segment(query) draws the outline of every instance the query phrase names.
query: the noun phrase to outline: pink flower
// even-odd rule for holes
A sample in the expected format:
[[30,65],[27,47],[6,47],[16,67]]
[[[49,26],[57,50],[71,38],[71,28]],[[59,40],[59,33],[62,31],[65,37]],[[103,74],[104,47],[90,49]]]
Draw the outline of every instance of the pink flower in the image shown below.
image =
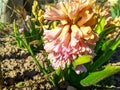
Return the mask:
[[[64,0],[64,2],[59,2],[56,7],[57,8],[47,6],[46,9],[45,16],[44,14],[45,19],[52,20],[60,20],[61,22],[60,26],[57,27],[53,30],[45,30],[44,33],[44,41],[45,39],[44,49],[49,53],[48,56],[52,65],[54,69],[58,69],[56,68],[60,67],[63,69],[64,69],[66,65],[70,65],[74,59],[75,59],[79,56],[84,55],[90,55],[94,56],[94,50],[93,50],[97,40],[98,40],[98,36],[93,32],[92,28],[91,28],[94,23],[93,14],[91,7],[92,6],[94,2],[93,1],[95,0],[69,0],[69,2],[67,2]],[[86,68],[83,66],[85,65],[79,65],[76,69],[76,73],[86,71]],[[93,20],[92,22],[90,21]]]

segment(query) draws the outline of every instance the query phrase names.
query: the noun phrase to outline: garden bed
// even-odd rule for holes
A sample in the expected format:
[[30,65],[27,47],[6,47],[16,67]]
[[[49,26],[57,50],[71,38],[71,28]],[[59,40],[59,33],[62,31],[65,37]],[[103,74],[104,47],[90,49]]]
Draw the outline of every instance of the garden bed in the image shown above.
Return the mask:
[[[0,31],[0,58],[2,62],[1,64],[3,75],[3,90],[10,90],[8,89],[15,90],[51,90],[66,90],[66,88],[70,85],[67,83],[62,83],[61,87],[60,88],[56,87],[53,86],[44,76],[38,69],[34,62],[32,57],[30,55],[25,49],[21,48],[18,47],[15,43],[15,38],[11,36],[13,31],[12,27],[9,27],[5,28],[1,28]],[[107,85],[102,83],[103,88],[107,89],[108,90],[119,90],[120,88],[120,73],[117,74],[113,76],[109,80],[111,83],[111,85]],[[45,56],[45,52],[44,51],[40,51],[36,53],[36,57],[43,66],[44,64],[47,69],[46,60],[47,60]],[[120,54],[120,48],[118,48],[115,53],[110,60],[110,62],[114,63],[115,62],[120,62],[120,57],[119,52]],[[105,79],[107,80],[103,80],[102,82],[104,82],[109,79]],[[87,90],[86,88],[85,90]],[[89,88],[88,90],[90,90]],[[91,90],[93,90],[92,88]]]

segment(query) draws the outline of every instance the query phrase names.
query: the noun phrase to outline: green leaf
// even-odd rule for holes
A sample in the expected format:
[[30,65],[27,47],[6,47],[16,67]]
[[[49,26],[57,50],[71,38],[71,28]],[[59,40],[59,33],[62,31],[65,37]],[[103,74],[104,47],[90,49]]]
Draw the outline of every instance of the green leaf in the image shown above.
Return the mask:
[[110,27],[109,27],[105,29],[101,32],[99,36],[99,40],[96,44],[95,49],[95,53],[97,53],[102,46],[103,42],[104,39],[106,34],[116,28],[118,27],[116,26],[112,26]]
[[105,51],[110,45],[112,41],[111,39],[106,41],[105,41],[102,46],[102,51]]
[[108,59],[112,56],[116,49],[120,44],[120,32],[113,41],[109,47],[108,45],[108,47],[103,54],[101,54],[99,58],[97,58],[95,62],[94,62],[89,70],[92,71],[96,70],[96,69],[106,62],[108,60],[110,60]]
[[60,76],[61,72],[62,71],[60,67],[56,70],[56,75],[59,76]]
[[113,18],[117,17],[116,16],[116,11],[114,7],[115,6],[110,6],[110,9],[112,17]]
[[62,70],[60,67],[55,71],[54,81],[56,85],[59,85],[60,79],[62,78],[61,74]]
[[118,2],[117,7],[117,16],[120,16],[120,0],[116,1]]
[[12,86],[10,89],[11,90],[13,90]]
[[4,23],[0,22],[0,29],[1,29],[5,27],[7,27],[7,23]]
[[67,81],[73,86],[79,88],[81,87],[80,83],[79,83],[81,79],[81,73],[80,75],[76,74],[74,70],[73,69],[69,69],[65,72],[67,73],[63,76],[65,76],[65,81]]
[[14,19],[13,24],[14,36],[15,36],[17,44],[19,47],[23,47],[21,46],[23,45],[20,37],[20,32],[19,34],[18,28],[16,24],[16,21]]
[[100,20],[100,21],[97,25],[95,29],[95,31],[99,36],[100,34],[104,29],[105,23],[105,17],[102,17]]
[[15,85],[18,87],[22,87],[24,84],[24,82],[19,82]]
[[114,41],[111,46],[111,49],[114,50],[120,45],[120,32],[116,37]]
[[103,69],[103,70],[90,73],[87,77],[81,80],[80,83],[82,86],[89,86],[94,85],[100,81],[110,76],[119,72],[120,72],[120,66],[116,66],[108,65],[104,68],[106,69]]
[[74,70],[76,67],[76,66],[87,63],[91,61],[92,57],[91,55],[83,55],[81,56],[80,56],[72,62],[73,68]]

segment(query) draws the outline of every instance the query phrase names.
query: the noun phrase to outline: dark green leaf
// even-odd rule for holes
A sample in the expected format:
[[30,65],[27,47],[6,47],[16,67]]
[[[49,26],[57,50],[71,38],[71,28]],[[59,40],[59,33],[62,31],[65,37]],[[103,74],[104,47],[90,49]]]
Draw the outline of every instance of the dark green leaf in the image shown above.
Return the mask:
[[103,43],[102,47],[102,51],[104,51],[109,47],[112,40],[110,39],[111,40],[107,40],[107,41]]
[[113,26],[109,27],[105,29],[101,32],[99,36],[99,40],[96,44],[95,49],[95,53],[97,53],[102,46],[103,42],[103,38],[104,39],[106,34],[116,28],[118,27],[116,26]]
[[54,77],[54,81],[56,85],[59,85],[60,79],[62,78],[61,74],[61,70],[62,71],[60,67],[54,72],[56,72]]
[[114,39],[111,45],[111,46],[108,47],[102,55],[101,53],[101,55],[92,65],[90,69],[90,71],[94,71],[95,70],[108,60],[110,60],[108,59],[112,56],[116,49],[120,44],[120,34],[119,36],[120,33],[116,36],[115,41]]

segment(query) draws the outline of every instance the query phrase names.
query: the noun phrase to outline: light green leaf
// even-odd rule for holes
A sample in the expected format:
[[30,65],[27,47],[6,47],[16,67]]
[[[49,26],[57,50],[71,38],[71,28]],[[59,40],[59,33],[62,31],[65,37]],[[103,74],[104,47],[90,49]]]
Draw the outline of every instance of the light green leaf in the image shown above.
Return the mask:
[[56,70],[56,75],[59,76],[60,76],[61,72],[62,71],[60,67]]
[[22,87],[24,84],[24,82],[19,82],[15,85],[18,87]]
[[87,63],[91,61],[92,57],[91,55],[83,55],[81,56],[80,56],[72,62],[73,67],[75,70],[76,66]]
[[11,90],[13,90],[12,86],[10,89]]
[[120,72],[120,66],[107,65],[105,68],[104,70],[103,68],[103,70],[90,73],[87,77],[81,80],[80,83],[82,86],[89,86],[94,85],[100,81],[110,76],[119,72]]
[[112,44],[111,49],[114,50],[120,45],[120,32],[116,37],[113,43]]
[[102,17],[100,20],[100,21],[97,25],[95,29],[95,31],[99,36],[100,34],[104,29],[105,23],[105,17]]

